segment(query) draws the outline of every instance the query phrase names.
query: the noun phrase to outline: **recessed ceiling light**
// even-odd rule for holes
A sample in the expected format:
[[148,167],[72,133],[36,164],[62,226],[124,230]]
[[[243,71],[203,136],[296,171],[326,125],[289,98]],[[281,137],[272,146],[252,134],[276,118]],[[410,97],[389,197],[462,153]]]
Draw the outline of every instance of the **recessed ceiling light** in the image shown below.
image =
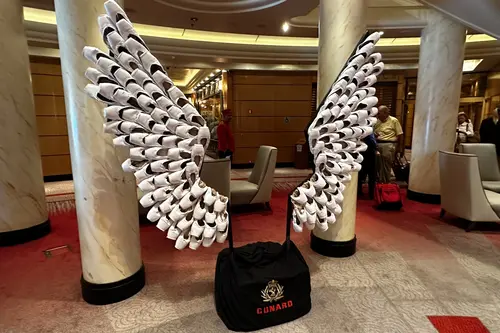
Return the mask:
[[284,22],[282,26],[283,33],[284,31],[285,33],[288,32],[288,31],[290,27],[288,23],[286,22]]

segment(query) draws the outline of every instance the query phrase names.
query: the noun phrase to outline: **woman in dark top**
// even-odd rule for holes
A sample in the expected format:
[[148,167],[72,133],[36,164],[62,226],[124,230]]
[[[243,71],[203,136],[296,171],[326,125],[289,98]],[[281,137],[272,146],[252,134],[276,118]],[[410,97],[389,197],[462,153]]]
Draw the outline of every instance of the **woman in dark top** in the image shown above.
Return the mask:
[[496,148],[497,156],[500,156],[500,127],[499,116],[500,106],[497,106],[493,112],[491,117],[489,117],[483,120],[480,127],[480,143],[490,143],[495,144]]
[[362,186],[368,176],[369,197],[373,200],[376,180],[376,163],[377,143],[374,135],[372,134],[362,140],[367,144],[368,147],[366,151],[362,153],[364,158],[362,163],[362,167],[359,173],[358,186],[358,196],[363,195],[362,190]]

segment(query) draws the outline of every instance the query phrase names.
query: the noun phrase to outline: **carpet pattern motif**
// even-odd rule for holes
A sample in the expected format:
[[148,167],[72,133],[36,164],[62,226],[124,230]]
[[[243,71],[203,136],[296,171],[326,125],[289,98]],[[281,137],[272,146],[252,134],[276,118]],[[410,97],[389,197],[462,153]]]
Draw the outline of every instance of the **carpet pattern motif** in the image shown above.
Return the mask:
[[[404,212],[383,212],[374,210],[370,201],[358,200],[357,222],[358,252],[350,258],[336,259],[323,257],[309,250],[309,233],[293,234],[292,238],[308,262],[311,271],[313,308],[309,314],[294,322],[264,330],[261,332],[306,333],[335,332],[398,333],[413,332],[418,333],[439,332],[427,316],[454,316],[477,317],[491,333],[500,332],[500,234],[493,232],[464,232],[453,218],[439,221],[439,206],[425,205],[405,200]],[[153,226],[141,227],[142,255],[146,269],[147,285],[138,295],[120,303],[104,306],[90,306],[81,299],[79,281],[81,273],[75,211],[70,210],[51,216],[54,231],[45,238],[23,245],[0,249],[0,332],[10,333],[75,332],[102,333],[123,332],[152,333],[225,332],[226,328],[216,315],[213,299],[213,280],[216,256],[223,246],[219,245],[196,251],[176,251],[170,242]],[[233,218],[236,246],[259,240],[283,241],[284,237],[286,192],[275,192],[272,201],[272,212],[257,207],[236,212]],[[71,249],[59,252],[48,258],[44,256],[43,250],[67,244]]]

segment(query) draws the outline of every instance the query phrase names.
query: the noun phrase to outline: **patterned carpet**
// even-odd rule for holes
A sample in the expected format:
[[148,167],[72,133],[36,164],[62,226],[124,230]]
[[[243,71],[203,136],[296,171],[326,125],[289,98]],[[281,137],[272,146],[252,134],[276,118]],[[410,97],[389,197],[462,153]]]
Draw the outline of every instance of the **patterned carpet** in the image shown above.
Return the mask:
[[[308,262],[312,277],[312,312],[295,322],[264,330],[264,332],[360,332],[373,333],[412,332],[438,332],[427,316],[466,316],[477,317],[491,333],[500,332],[500,235],[495,231],[465,233],[454,219],[438,220],[439,207],[406,201],[404,212],[382,212],[374,210],[370,201],[360,200],[358,204],[357,226],[358,252],[350,258],[336,259],[323,257],[309,250],[307,233],[293,234],[293,238]],[[136,296],[120,303],[106,306],[91,306],[82,301],[79,288],[80,268],[79,248],[75,213],[71,210],[51,216],[54,231],[45,238],[24,245],[0,249],[0,332],[16,333],[27,332],[89,332],[93,333],[130,332],[152,333],[225,332],[225,327],[216,314],[213,301],[213,278],[216,255],[222,249],[221,245],[199,251],[176,251],[171,243],[153,226],[141,227],[142,254],[147,274],[147,286]],[[239,211],[233,215],[236,246],[259,240],[283,241],[286,197],[286,192],[275,192],[272,198],[272,212],[255,207]],[[62,245],[70,246],[58,251],[51,257],[45,257],[42,251]],[[441,332],[469,332],[466,327],[458,325],[458,330]]]

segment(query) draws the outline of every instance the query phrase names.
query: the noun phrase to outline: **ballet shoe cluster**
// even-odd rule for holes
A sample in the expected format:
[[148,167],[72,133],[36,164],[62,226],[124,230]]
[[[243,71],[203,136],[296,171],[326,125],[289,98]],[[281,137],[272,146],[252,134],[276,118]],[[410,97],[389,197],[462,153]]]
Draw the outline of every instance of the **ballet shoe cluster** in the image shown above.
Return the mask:
[[144,194],[140,200],[142,206],[150,208],[146,218],[157,223],[158,228],[166,233],[166,237],[175,241],[175,247],[180,250],[188,247],[194,250],[201,245],[209,248],[215,241],[223,243],[227,236],[228,228],[227,197],[221,195],[200,180],[200,172],[207,147],[210,141],[210,132],[203,118],[182,92],[174,84],[161,64],[151,53],[144,41],[136,32],[126,14],[115,1],[109,0],[104,5],[107,14],[99,16],[98,23],[104,42],[109,50],[108,54],[94,47],[85,46],[83,56],[96,66],[87,69],[85,75],[92,83],[85,86],[85,91],[93,98],[106,104],[104,131],[116,136],[113,140],[114,145],[129,147],[130,157],[121,165],[124,171],[134,173],[139,187]]
[[337,217],[342,211],[341,205],[346,182],[351,180],[350,172],[360,171],[363,157],[360,153],[368,149],[362,139],[373,133],[373,127],[377,121],[376,117],[378,110],[376,106],[379,100],[375,96],[376,90],[373,86],[384,67],[380,53],[373,53],[376,44],[382,35],[379,31],[371,34],[359,43],[338,77],[329,90],[326,97],[319,107],[317,115],[308,128],[308,142],[312,153],[314,157],[315,171],[312,177],[294,190],[291,195],[293,207],[292,221],[295,231],[302,232],[304,224],[310,231],[316,227],[323,231],[328,229],[329,225],[335,223]]

